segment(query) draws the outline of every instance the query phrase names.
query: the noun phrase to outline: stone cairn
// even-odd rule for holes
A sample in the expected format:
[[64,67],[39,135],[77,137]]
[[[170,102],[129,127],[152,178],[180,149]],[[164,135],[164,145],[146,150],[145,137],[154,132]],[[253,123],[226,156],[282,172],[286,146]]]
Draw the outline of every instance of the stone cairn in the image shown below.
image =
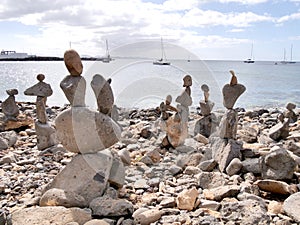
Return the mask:
[[[101,202],[102,196],[108,191],[110,186],[120,188],[124,184],[125,176],[125,172],[124,167],[120,159],[107,148],[118,142],[121,131],[120,127],[111,119],[109,115],[112,109],[114,101],[112,90],[109,83],[100,75],[96,74],[93,78],[91,85],[97,99],[98,111],[89,110],[85,105],[85,97],[86,83],[85,78],[81,76],[83,69],[80,57],[75,50],[67,50],[64,55],[64,62],[70,74],[61,81],[60,85],[71,106],[70,108],[61,112],[55,119],[55,123],[58,139],[65,149],[76,154],[73,158],[60,173],[56,176],[52,182],[48,184],[40,201],[41,206],[88,207],[92,208],[93,214],[97,214],[95,207]],[[66,195],[73,196],[70,201],[64,199]]]
[[19,114],[19,109],[16,103],[15,99],[15,95],[19,94],[17,89],[8,89],[10,90],[6,90],[6,93],[10,96],[4,101],[3,102],[1,106],[2,106],[2,111],[6,117],[6,120],[11,120],[16,121]]
[[[171,105],[172,98],[169,94],[167,97],[165,103],[163,101],[160,105],[162,116],[162,121],[161,125],[162,129],[166,131],[166,136],[163,140],[161,146],[166,148],[171,147],[175,148],[183,144],[185,140],[188,135],[188,126],[189,108],[192,104],[191,91],[192,82],[192,78],[190,75],[186,75],[183,79],[183,87],[185,87],[184,91],[174,100],[178,103],[176,108]],[[169,113],[174,112],[176,113]]]
[[35,126],[37,137],[37,147],[39,150],[43,150],[47,148],[51,147],[57,144],[56,137],[55,128],[48,122],[48,118],[46,112],[46,105],[47,97],[51,96],[53,92],[51,86],[48,84],[44,82],[45,77],[46,76],[42,74],[38,74],[37,77],[38,83],[31,87],[25,90],[24,93],[26,95],[33,96],[37,96],[36,101],[36,107],[37,121],[35,121]]
[[214,103],[209,100],[209,89],[208,85],[204,84],[201,87],[202,92],[203,90],[204,96],[204,100],[199,101],[200,107],[200,113],[203,117],[198,120],[195,125],[194,132],[195,137],[196,135],[200,134],[208,138],[215,130],[217,125],[216,118],[217,117],[213,114],[211,112],[214,106]]
[[0,113],[0,131],[4,131],[18,129],[22,127],[28,127],[32,125],[33,121],[33,120],[31,116],[26,114],[20,113],[18,106],[15,100],[15,95],[19,94],[17,89],[8,89],[6,91],[9,96],[6,100],[3,101],[1,105],[2,111],[2,113]]
[[[241,161],[241,155],[242,143],[236,141],[237,130],[238,120],[238,112],[233,108],[235,103],[240,96],[245,92],[246,88],[243,84],[238,84],[237,78],[233,70],[230,70],[231,75],[232,75],[230,83],[225,85],[222,90],[223,98],[223,106],[227,109],[220,122],[220,125],[215,133],[217,137],[211,137],[212,149],[212,157],[217,163],[221,172],[233,173],[237,171],[229,172],[230,168],[234,167],[234,170],[240,170],[242,165],[240,159]],[[234,166],[228,165],[232,162]]]

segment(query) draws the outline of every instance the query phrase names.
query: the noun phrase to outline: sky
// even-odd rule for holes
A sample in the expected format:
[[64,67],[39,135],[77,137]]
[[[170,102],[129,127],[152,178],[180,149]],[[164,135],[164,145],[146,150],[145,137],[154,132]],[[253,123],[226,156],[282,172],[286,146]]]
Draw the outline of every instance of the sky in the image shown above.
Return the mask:
[[[200,59],[217,60],[244,60],[250,57],[252,49],[254,59],[275,61],[284,59],[284,49],[289,60],[292,48],[293,60],[300,61],[300,0],[165,0],[50,0],[0,0],[0,50],[13,50],[41,56],[63,56],[64,51],[71,47],[78,51],[81,56],[100,56],[105,54],[105,40],[108,40],[109,46],[112,52],[125,46],[135,47],[135,43],[154,41],[159,42],[162,37],[166,45],[177,46],[186,50]],[[142,48],[140,50],[127,48],[126,52],[138,52],[146,55],[146,50]],[[167,58],[177,58],[176,53],[172,52]]]

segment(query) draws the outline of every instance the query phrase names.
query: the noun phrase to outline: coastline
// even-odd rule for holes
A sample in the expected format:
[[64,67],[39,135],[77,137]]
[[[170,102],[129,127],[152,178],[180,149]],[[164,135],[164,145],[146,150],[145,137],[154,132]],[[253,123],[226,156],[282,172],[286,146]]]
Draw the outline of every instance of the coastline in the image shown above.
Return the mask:
[[[160,114],[156,109],[120,109],[118,122],[122,129],[122,134],[119,142],[109,148],[113,152],[121,158],[125,166],[126,175],[124,186],[118,190],[118,197],[131,203],[135,212],[142,208],[156,215],[154,222],[158,224],[172,224],[182,220],[191,222],[184,224],[197,224],[197,221],[203,221],[221,225],[224,220],[236,219],[245,223],[251,221],[272,221],[291,222],[288,224],[297,224],[295,218],[288,212],[283,211],[282,203],[300,189],[299,183],[300,173],[299,167],[295,172],[292,180],[279,181],[289,187],[290,192],[283,194],[276,193],[278,187],[273,190],[272,185],[278,185],[274,179],[271,186],[266,189],[258,185],[264,181],[259,174],[251,172],[250,166],[255,167],[254,161],[267,154],[276,146],[287,150],[293,154],[300,167],[300,126],[299,113],[297,122],[290,125],[290,134],[286,139],[278,141],[270,140],[267,136],[268,130],[277,124],[277,118],[281,110],[275,109],[239,110],[238,135],[237,139],[243,146],[242,155],[249,165],[240,172],[230,176],[216,169],[207,172],[200,166],[208,151],[212,146],[211,139],[204,138],[193,133],[193,126],[202,117],[196,112],[191,112],[189,118],[189,135],[183,146],[167,149],[159,147],[164,133],[159,126]],[[0,171],[1,175],[0,188],[0,205],[7,218],[15,212],[27,209],[33,210],[32,214],[24,216],[21,221],[26,220],[26,216],[34,217],[40,201],[43,189],[72,159],[77,154],[66,151],[61,145],[41,151],[36,148],[36,133],[33,124],[14,131],[17,138],[16,144],[5,150],[1,150]],[[175,198],[185,190],[198,190],[197,200],[192,208],[188,210],[182,208]],[[31,115],[35,121],[35,102],[17,102],[22,114]],[[69,107],[66,105],[62,107],[54,106],[47,106],[47,114],[51,124],[58,114]],[[247,204],[241,208],[233,210],[232,217],[226,215],[226,207],[234,207],[231,202],[238,204]],[[253,138],[249,132],[247,136],[247,126],[258,130],[255,141],[247,142],[247,138]],[[104,217],[100,219],[96,217],[89,218],[104,221],[114,220],[114,224],[120,220],[120,216]],[[251,209],[251,201],[258,201],[262,204],[261,208]],[[129,222],[124,224],[133,224],[134,218],[131,213],[122,220]],[[222,197],[214,198],[209,196],[220,195],[227,187],[230,191]],[[142,134],[142,129],[147,129],[147,135]],[[35,219],[46,220],[47,216]],[[152,216],[145,219],[151,220]],[[127,152],[128,156],[122,155]],[[128,161],[124,161],[124,156]]]

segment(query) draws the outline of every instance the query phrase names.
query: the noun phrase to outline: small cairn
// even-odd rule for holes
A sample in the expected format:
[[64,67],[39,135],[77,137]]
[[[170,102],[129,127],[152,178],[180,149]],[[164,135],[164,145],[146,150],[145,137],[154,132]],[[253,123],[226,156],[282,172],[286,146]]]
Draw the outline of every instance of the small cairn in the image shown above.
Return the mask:
[[37,147],[39,150],[43,150],[47,148],[51,147],[57,144],[56,137],[55,128],[48,122],[48,118],[46,112],[46,105],[47,97],[51,96],[53,92],[51,86],[48,84],[44,82],[45,77],[46,76],[42,74],[38,74],[37,77],[38,83],[31,87],[25,90],[24,93],[26,95],[33,96],[37,96],[36,101],[36,107],[37,121],[35,122],[35,126],[37,137]]
[[2,113],[0,113],[0,131],[14,130],[17,129],[31,126],[33,124],[33,120],[30,115],[26,115],[22,113],[20,113],[18,106],[15,100],[15,95],[19,94],[17,89],[9,89],[7,90],[6,91],[8,95],[9,95],[7,99],[3,101],[1,105],[2,111]]
[[297,106],[293,103],[289,103],[286,105],[286,109],[288,109],[283,113],[279,114],[278,119],[278,123],[269,130],[269,137],[274,140],[277,141],[281,140],[282,139],[286,139],[289,135],[289,127],[290,123],[294,123],[297,121],[298,117],[294,110],[296,107]]
[[223,104],[227,110],[222,118],[219,126],[216,132],[217,136],[211,139],[212,143],[212,156],[214,160],[218,163],[221,172],[225,172],[232,174],[227,168],[234,158],[235,159],[233,162],[238,166],[234,166],[236,173],[241,167],[241,154],[242,144],[236,140],[238,119],[238,115],[237,111],[233,108],[235,103],[242,93],[243,94],[245,92],[246,88],[243,84],[238,84],[237,79],[233,70],[230,70],[231,75],[232,75],[230,83],[225,85],[222,90],[223,96]]
[[203,90],[204,96],[204,100],[199,101],[200,107],[200,113],[203,117],[198,120],[195,125],[194,132],[195,137],[199,133],[202,135],[208,138],[215,130],[217,125],[216,118],[217,117],[213,114],[211,112],[214,106],[214,103],[209,100],[209,89],[208,85],[204,84],[201,87],[202,92]]
[[15,95],[19,94],[17,89],[9,89],[5,92],[10,96],[4,101],[3,102],[1,106],[2,106],[2,111],[6,117],[6,121],[7,120],[17,121],[17,117],[19,114],[19,109],[16,103],[15,99]]
[[290,124],[291,123],[295,123],[297,121],[298,117],[296,113],[294,111],[296,108],[296,104],[292,103],[288,103],[286,106],[286,110],[287,109],[284,113],[284,117],[289,119]]
[[[172,97],[169,94],[166,99],[165,103],[161,102],[160,107],[162,114],[162,120],[164,121],[162,124],[162,129],[166,131],[166,136],[163,140],[161,146],[166,148],[171,147],[175,148],[183,144],[185,140],[188,135],[188,126],[189,108],[192,104],[191,91],[192,82],[192,78],[190,75],[186,75],[183,79],[183,87],[185,87],[184,91],[177,97],[175,101],[180,104],[177,104],[177,108],[171,106]],[[176,112],[173,114],[169,112]]]
[[[45,192],[40,201],[40,206],[51,206],[82,207],[89,206],[96,215],[94,207],[100,199],[94,200],[100,198],[108,190],[109,186],[120,188],[124,184],[125,176],[125,169],[120,159],[107,148],[118,142],[121,131],[120,127],[107,115],[111,112],[114,100],[112,91],[108,82],[100,75],[96,74],[93,78],[91,85],[96,96],[98,107],[98,111],[89,110],[85,105],[85,97],[86,83],[85,78],[81,76],[83,68],[79,54],[74,50],[67,50],[64,55],[65,64],[70,74],[63,79],[60,85],[72,107],[62,112],[55,118],[55,124],[57,131],[57,137],[61,144],[70,152],[77,153],[61,172],[57,175],[51,183],[47,185]],[[64,194],[74,196],[74,202],[65,202],[60,197]]]

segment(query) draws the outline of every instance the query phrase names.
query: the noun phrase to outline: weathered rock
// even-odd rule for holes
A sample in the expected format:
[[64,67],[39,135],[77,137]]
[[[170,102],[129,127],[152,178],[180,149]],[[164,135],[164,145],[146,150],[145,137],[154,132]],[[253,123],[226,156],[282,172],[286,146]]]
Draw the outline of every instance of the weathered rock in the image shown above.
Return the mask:
[[273,193],[274,194],[278,194],[285,195],[292,194],[293,192],[292,188],[287,183],[282,181],[271,180],[265,179],[267,180],[259,180],[254,183],[256,186],[257,184],[259,188],[264,191]]
[[1,132],[0,135],[0,150],[3,150],[8,148],[9,147],[13,146],[17,141],[17,135],[15,131],[4,131],[6,132]]
[[218,164],[221,171],[222,172],[224,172],[229,164],[234,158],[238,158],[241,159],[241,154],[242,144],[234,140],[230,139],[229,139],[228,143],[225,147],[217,149],[215,148],[213,148],[213,157]]
[[49,123],[41,123],[38,121],[36,122],[35,123],[35,127],[37,134],[37,147],[39,150],[43,150],[50,147],[55,145],[56,143],[57,145],[56,131],[54,127]]
[[281,139],[286,139],[289,135],[289,119],[285,118],[283,122],[280,122],[276,125],[272,127],[269,131],[269,137],[276,141],[279,141]]
[[94,75],[92,80],[91,82],[91,86],[93,90],[97,100],[98,111],[104,114],[109,115],[111,114],[112,109],[114,102],[114,98],[112,90],[109,82],[106,81],[103,76],[102,76],[98,74]]
[[78,207],[82,208],[87,206],[86,201],[83,197],[76,193],[72,191],[67,191],[60,189],[54,188],[49,190],[44,193],[40,200],[40,206],[63,206],[69,208],[74,207]]
[[110,117],[100,113],[92,111],[87,108],[83,107],[73,107],[69,109],[64,111],[56,117],[55,122],[57,133],[57,138],[66,149],[72,152],[79,153],[86,153],[97,152],[104,149],[109,147],[119,141],[121,133],[121,129]]
[[21,128],[27,128],[31,126],[32,126],[33,122],[34,122],[32,117],[31,116],[20,113],[16,118],[16,120],[12,120],[0,121],[0,131],[4,131],[13,130]]
[[206,137],[209,137],[214,131],[215,133],[218,124],[216,120],[216,118],[214,114],[210,114],[210,115],[203,117],[196,122],[194,130],[194,135],[201,134]]
[[167,121],[166,122],[166,128],[167,138],[170,144],[175,148],[183,144],[185,140],[185,139],[188,135],[187,130],[187,125],[184,123],[183,123],[179,114],[175,114],[174,116],[169,117]]
[[91,209],[94,216],[106,217],[127,216],[131,216],[133,212],[133,207],[132,203],[124,199],[113,199],[107,196],[102,196],[104,197],[99,197],[94,199],[90,202],[89,206]]
[[211,159],[209,160],[202,161],[199,165],[199,168],[203,171],[210,172],[216,167],[218,163],[213,159]]
[[266,205],[262,204],[260,202],[253,200],[243,200],[245,201],[233,202],[225,202],[221,204],[221,208],[220,211],[222,215],[222,217],[228,221],[236,222],[242,224],[257,224],[266,225],[270,224],[271,220],[270,216],[267,214],[267,210]]
[[255,143],[257,140],[258,132],[255,128],[251,127],[247,127],[243,129],[238,131],[238,134],[242,140],[248,143]]
[[285,149],[276,146],[274,147],[273,147],[269,153],[264,156],[260,158],[261,172],[262,178],[264,179],[285,180],[292,179],[294,171],[295,171],[297,164],[295,161]]
[[110,172],[109,178],[108,180],[110,184],[116,187],[120,188],[124,185],[125,179],[125,169],[123,164],[121,161],[118,157],[114,157],[113,160]]
[[217,187],[226,185],[228,182],[223,174],[219,172],[203,172],[196,176],[199,181],[199,186],[203,189],[208,189],[215,188]]
[[229,164],[226,169],[226,173],[230,176],[231,176],[238,173],[241,169],[243,165],[242,164],[241,160],[238,158],[234,158],[234,160],[233,158]]
[[261,172],[260,164],[259,159],[260,158],[246,158],[246,159],[242,161],[242,172],[246,173],[249,172],[253,173],[254,174],[260,174]]
[[52,95],[53,93],[52,89],[50,85],[44,82],[43,83],[42,75],[44,79],[46,77],[42,74],[40,74],[36,77],[39,78],[39,82],[31,87],[26,89],[24,92],[25,95],[33,96],[48,97]]
[[235,103],[240,96],[245,92],[246,88],[244,85],[240,84],[230,85],[231,84],[227,84],[223,87],[222,91],[223,95],[223,104],[227,109],[231,109],[233,108]]
[[107,150],[102,152],[87,154],[79,154],[74,157],[71,161],[54,179],[50,184],[48,184],[45,190],[56,188],[61,189],[68,192],[73,192],[84,197],[88,204],[89,202],[97,197],[99,197],[103,194],[107,184],[110,174],[111,167],[113,162],[113,158],[109,151]]
[[188,190],[184,190],[178,194],[178,195],[176,198],[177,207],[180,209],[186,210],[190,211],[194,209],[195,204],[196,200],[197,199],[199,194],[198,190],[194,187],[193,188]]
[[1,105],[2,109],[3,114],[4,113],[8,120],[16,120],[16,118],[19,114],[19,109],[17,105],[15,100],[15,96],[13,96],[18,94],[18,90],[16,89],[8,89],[10,90],[6,90],[6,91],[9,96],[6,100],[3,101]]
[[76,222],[80,225],[82,225],[88,221],[92,219],[90,210],[86,209],[72,208],[67,208],[60,206],[54,207],[39,207],[25,208],[12,213],[12,217],[11,220],[13,225],[22,225],[26,224],[35,225],[50,225],[54,224],[59,225],[65,225],[71,222]]
[[205,198],[209,200],[219,201],[227,197],[234,197],[239,193],[240,189],[240,187],[236,185],[225,185],[227,186],[222,186],[210,189],[204,189],[203,192]]
[[157,221],[161,218],[162,214],[162,212],[160,210],[156,209],[143,209],[142,211],[134,214],[133,216],[134,220],[137,224],[144,225],[149,225]]
[[221,120],[218,128],[217,133],[220,138],[235,139],[236,139],[237,129],[238,119],[238,115],[236,111],[232,109],[228,110],[227,110]]
[[285,200],[283,204],[283,208],[286,214],[293,218],[296,222],[300,222],[300,192],[298,192],[296,193],[291,195]]
[[60,86],[69,102],[73,107],[84,107],[85,105],[85,100],[86,82],[83,76],[76,76],[68,75],[61,81]]
[[122,161],[125,165],[129,165],[131,164],[130,151],[129,153],[128,149],[124,148],[122,149],[119,151],[118,150],[118,154]]

